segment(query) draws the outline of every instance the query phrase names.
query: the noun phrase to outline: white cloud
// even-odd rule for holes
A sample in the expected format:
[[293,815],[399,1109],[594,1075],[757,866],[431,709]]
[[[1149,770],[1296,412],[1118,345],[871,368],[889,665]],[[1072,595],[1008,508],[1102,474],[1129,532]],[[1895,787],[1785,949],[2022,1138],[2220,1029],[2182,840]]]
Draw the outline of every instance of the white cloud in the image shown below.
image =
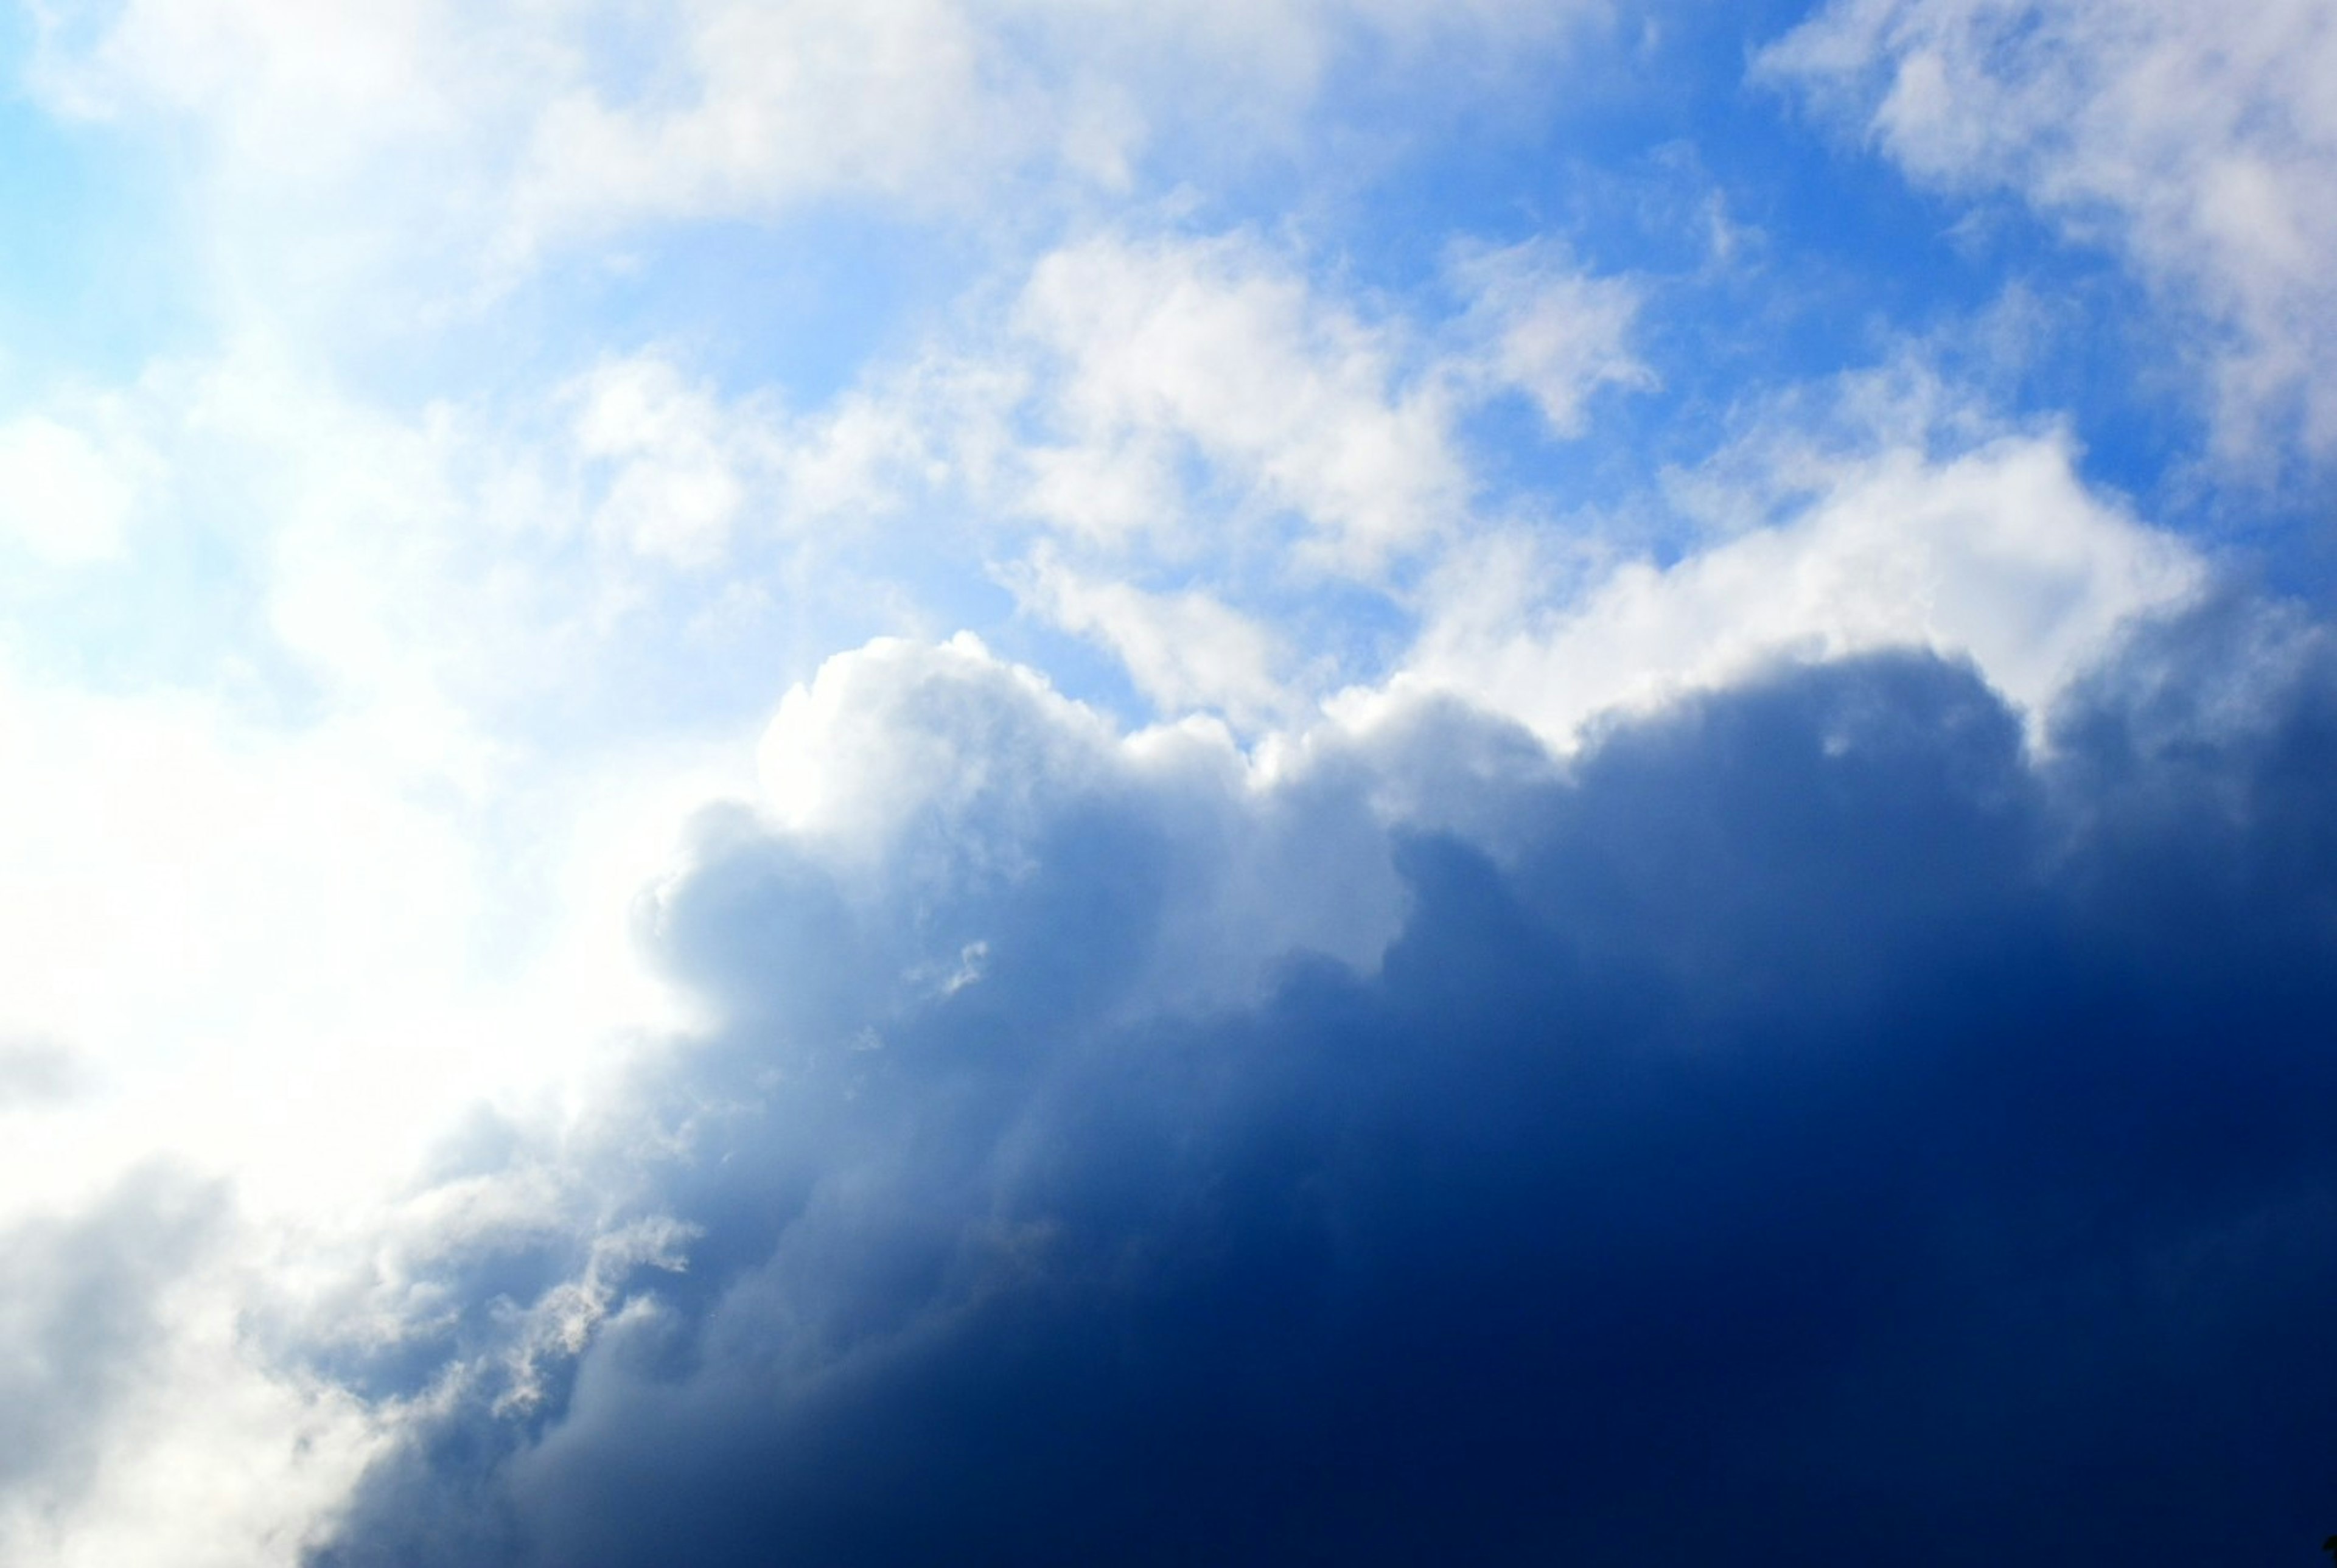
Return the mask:
[[1455,522],[1468,502],[1468,474],[1451,437],[1451,406],[1441,387],[1406,371],[1400,326],[1365,323],[1250,242],[1238,239],[1143,244],[1100,239],[1055,252],[1036,268],[1019,310],[1023,328],[1061,364],[1050,419],[1061,439],[1032,453],[1032,506],[1063,530],[1107,543],[1141,533],[1175,550],[1216,542],[1194,539],[1179,471],[1196,457],[1211,467],[1236,510],[1297,512],[1308,531],[1295,554],[1316,564],[1365,576]]
[[[2135,618],[2179,606],[2205,583],[2205,564],[2185,546],[2085,488],[2064,434],[2002,435],[1941,458],[1901,443],[1822,461],[1805,450],[1783,453],[1789,489],[1805,497],[1780,521],[1702,545],[1670,564],[1631,559],[1567,599],[1548,602],[1538,585],[1550,580],[1527,541],[1498,536],[1448,563],[1421,639],[1393,690],[1451,690],[1524,721],[1553,745],[1573,745],[1585,723],[1611,707],[1648,709],[1687,691],[1726,685],[1775,661],[1827,659],[1879,648],[1915,648],[1972,659],[1993,686],[2040,719],[2056,696],[2102,657]],[[1362,692],[1343,698],[1343,710],[1365,715],[1385,696]]]
[[378,317],[386,285],[412,308],[499,287],[549,248],[658,220],[769,216],[826,196],[866,194],[923,211],[979,216],[1002,180],[1034,173],[1050,188],[1119,190],[1167,133],[1207,160],[1241,161],[1266,145],[1292,146],[1335,59],[1374,59],[1413,92],[1445,95],[1521,57],[1546,54],[1605,6],[1594,0],[1540,6],[1488,0],[1461,7],[1411,0],[1280,0],[1238,6],[1210,0],[1122,8],[1080,0],[662,0],[648,5],[425,0],[40,0],[34,83],[48,105],[68,113],[130,122],[159,114],[207,151],[227,284],[246,307],[282,311],[287,285],[334,297],[365,286]]
[[1760,57],[1758,73],[1803,86],[1821,102],[1853,117],[1916,179],[1954,190],[2009,189],[2081,239],[2106,241],[2124,251],[2142,274],[2216,324],[2215,408],[2225,449],[2249,452],[2293,427],[2315,453],[2337,454],[2337,316],[2327,281],[2337,255],[2337,10],[2322,0],[2266,0],[2241,5],[2200,5],[2182,0],[1838,0]]
[[[758,763],[763,794],[777,822],[790,832],[817,839],[855,861],[866,860],[914,827],[949,836],[979,819],[1011,843],[1041,792],[1073,788],[1096,773],[1107,727],[1100,717],[1058,696],[1036,671],[999,664],[972,635],[964,635],[936,649],[891,638],[824,663],[815,680],[789,690],[760,743]],[[983,850],[969,842],[966,852],[979,862]],[[1041,722],[1018,723],[1027,708]]]
[[1639,289],[1625,279],[1588,275],[1546,242],[1529,242],[1510,248],[1465,249],[1454,257],[1451,268],[1454,280],[1472,298],[1462,331],[1475,341],[1475,352],[1455,372],[1491,386],[1513,386],[1535,402],[1552,434],[1569,437],[1582,433],[1587,398],[1604,385],[1649,391],[1657,385],[1653,373],[1630,352],[1629,337],[1642,302]]
[[1013,317],[1030,367],[1014,384],[1032,425],[1015,459],[1025,488],[1011,500],[1076,546],[1178,560],[1266,556],[1288,570],[1373,581],[1468,530],[1476,485],[1459,422],[1472,406],[1513,387],[1533,398],[1558,435],[1581,432],[1585,402],[1600,385],[1651,384],[1628,346],[1638,298],[1633,285],[1574,268],[1545,246],[1464,253],[1452,270],[1468,303],[1458,319],[1441,321],[1365,306],[1257,239],[1239,233],[1206,238],[1096,238],[1057,249],[1036,265]]
[[[33,601],[0,647],[0,1043],[46,1042],[73,1062],[78,1093],[24,1108],[0,1161],[0,1223],[16,1205],[73,1203],[131,1161],[170,1148],[204,1170],[240,1170],[254,1203],[328,1203],[384,1178],[450,1104],[557,1076],[611,1031],[663,1005],[629,951],[624,901],[663,862],[684,803],[747,764],[738,753],[780,669],[732,721],[644,704],[601,719],[572,713],[612,667],[636,681],[707,657],[689,630],[723,592],[643,564],[640,549],[697,547],[700,536],[591,526],[601,493],[579,477],[596,463],[664,478],[709,439],[726,458],[760,432],[758,406],[719,404],[646,367],[594,404],[557,387],[502,422],[445,404],[399,418],[258,349],[154,369],[102,404],[103,420],[66,399],[51,424],[97,429],[152,495],[168,499],[171,547],[124,560],[94,612],[78,599]],[[117,619],[112,598],[144,612]]]
[[684,567],[707,567],[720,559],[748,500],[752,470],[770,463],[767,434],[773,422],[750,408],[726,408],[708,389],[686,384],[670,362],[639,356],[603,364],[583,380],[575,434],[581,456],[614,468],[594,517],[596,525],[643,553]]
[[1200,589],[1156,594],[1125,582],[1083,577],[1043,551],[1016,587],[1022,604],[1063,629],[1098,640],[1120,658],[1138,687],[1165,716],[1212,709],[1245,729],[1296,716],[1299,702],[1286,675],[1291,655],[1273,631]]
[[0,425],[0,536],[12,536],[36,557],[57,565],[84,565],[120,556],[138,498],[137,473],[132,459],[108,450],[79,430],[41,415],[28,415]]

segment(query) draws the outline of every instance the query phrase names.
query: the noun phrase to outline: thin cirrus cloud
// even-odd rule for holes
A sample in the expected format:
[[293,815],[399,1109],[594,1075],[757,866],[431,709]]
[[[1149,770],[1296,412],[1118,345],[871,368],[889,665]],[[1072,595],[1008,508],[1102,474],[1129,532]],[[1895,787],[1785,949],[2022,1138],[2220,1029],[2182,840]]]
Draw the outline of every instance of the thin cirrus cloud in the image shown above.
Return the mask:
[[[170,267],[174,317],[131,355],[0,359],[0,1560],[45,1568],[971,1562],[2278,1561],[2331,1528],[2323,1338],[2337,1176],[2312,1112],[2329,1099],[2337,676],[2321,580],[2326,463],[2323,4],[2199,14],[2131,0],[1684,6],[740,0],[575,5],[32,0],[0,138],[77,149]],[[42,312],[38,269],[0,269],[9,310]],[[73,219],[24,187],[21,233]]]

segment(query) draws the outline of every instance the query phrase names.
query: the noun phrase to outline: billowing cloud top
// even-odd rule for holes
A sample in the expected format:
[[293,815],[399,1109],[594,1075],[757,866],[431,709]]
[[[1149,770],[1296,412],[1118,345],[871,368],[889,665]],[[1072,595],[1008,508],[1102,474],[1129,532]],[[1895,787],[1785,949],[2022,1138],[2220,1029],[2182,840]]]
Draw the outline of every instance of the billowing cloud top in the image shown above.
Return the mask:
[[2337,1524],[2337,1364],[2323,1350],[2337,1249],[2337,648],[2329,618],[2334,5],[2304,0],[2218,14],[2136,0],[1823,0],[1728,14],[1680,4],[702,0],[573,5],[26,0],[12,33],[0,424],[0,1562],[39,1568],[607,1568],[654,1564],[2303,1562]]

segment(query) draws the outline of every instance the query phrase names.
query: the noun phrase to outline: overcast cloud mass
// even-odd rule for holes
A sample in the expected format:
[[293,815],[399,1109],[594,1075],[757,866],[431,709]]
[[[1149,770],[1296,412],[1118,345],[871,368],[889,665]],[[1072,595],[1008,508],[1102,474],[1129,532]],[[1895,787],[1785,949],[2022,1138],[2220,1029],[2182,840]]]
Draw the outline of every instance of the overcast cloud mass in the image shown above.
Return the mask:
[[2308,1563],[2337,1524],[2337,4],[2111,0],[20,0],[0,48],[0,1563],[29,1568],[763,1568],[769,1564]]

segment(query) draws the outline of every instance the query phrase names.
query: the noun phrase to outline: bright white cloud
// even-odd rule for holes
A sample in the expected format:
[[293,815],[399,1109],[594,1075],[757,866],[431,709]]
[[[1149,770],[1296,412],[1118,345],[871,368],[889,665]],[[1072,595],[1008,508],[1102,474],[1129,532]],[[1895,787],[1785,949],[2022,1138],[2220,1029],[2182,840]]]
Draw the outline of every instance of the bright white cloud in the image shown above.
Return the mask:
[[2230,450],[2264,451],[2295,422],[2308,447],[2324,457],[2337,451],[2337,307],[2327,282],[2337,255],[2337,10],[2322,0],[2268,0],[2242,5],[2198,5],[2180,0],[1838,0],[1760,57],[1761,73],[1804,86],[1823,102],[1854,117],[1916,179],[1956,190],[2009,189],[2081,239],[2107,241],[2126,252],[2145,277],[2205,313],[2223,335],[2213,353],[2221,439]]
[[1155,593],[1125,582],[1084,577],[1042,552],[1017,589],[1023,606],[1066,630],[1094,639],[1120,657],[1137,687],[1165,715],[1213,709],[1245,728],[1295,716],[1299,705],[1287,676],[1292,656],[1270,629],[1200,589]]
[[[1422,639],[1393,688],[1453,691],[1522,720],[1556,745],[1573,745],[1586,722],[1611,707],[1648,709],[1687,691],[1725,685],[1775,662],[1828,659],[1885,648],[1914,648],[1973,659],[1990,683],[2041,721],[2055,697],[2107,652],[2136,618],[2180,605],[2205,582],[2205,566],[2189,549],[2085,488],[2063,435],[2002,436],[1942,459],[1899,443],[1813,468],[1807,453],[1793,459],[1792,487],[1807,497],[1778,521],[1704,545],[1670,564],[1629,560],[1584,589],[1550,602],[1540,586],[1551,580],[1527,541],[1496,536],[1449,563]],[[1342,699],[1343,710],[1364,713],[1384,697],[1357,692]]]
[[137,501],[137,472],[133,459],[108,451],[79,430],[39,414],[0,424],[0,537],[11,536],[37,558],[57,565],[83,565],[120,555]]
[[1181,475],[1196,457],[1222,479],[1213,500],[1240,511],[1296,512],[1307,529],[1297,557],[1364,575],[1454,523],[1468,502],[1468,475],[1451,437],[1452,408],[1441,387],[1405,373],[1400,328],[1365,323],[1243,239],[1139,245],[1105,239],[1059,251],[1038,265],[1021,308],[1025,329],[1062,367],[1051,408],[1063,441],[1033,453],[1032,505],[1064,530],[1107,543],[1147,533],[1171,550],[1197,548]]
[[[758,768],[764,799],[787,830],[815,838],[855,860],[865,860],[914,827],[946,836],[977,814],[1010,842],[1041,793],[1077,787],[1097,770],[1108,728],[1100,717],[1061,697],[1034,670],[1002,665],[972,636],[966,634],[934,650],[891,638],[824,664],[816,680],[789,690],[760,743]],[[1027,708],[1040,721],[1016,724]]]
[[1251,235],[1091,239],[1055,249],[1034,266],[1006,337],[974,353],[988,373],[958,378],[993,406],[934,423],[963,433],[961,471],[998,507],[1022,512],[1071,548],[1120,560],[1270,561],[1280,573],[1379,582],[1394,568],[1469,531],[1477,483],[1461,424],[1470,409],[1514,388],[1534,399],[1558,435],[1580,433],[1587,401],[1603,385],[1650,385],[1628,343],[1639,297],[1633,285],[1576,268],[1540,246],[1467,252],[1452,268],[1464,308],[1449,320],[1370,307]]

